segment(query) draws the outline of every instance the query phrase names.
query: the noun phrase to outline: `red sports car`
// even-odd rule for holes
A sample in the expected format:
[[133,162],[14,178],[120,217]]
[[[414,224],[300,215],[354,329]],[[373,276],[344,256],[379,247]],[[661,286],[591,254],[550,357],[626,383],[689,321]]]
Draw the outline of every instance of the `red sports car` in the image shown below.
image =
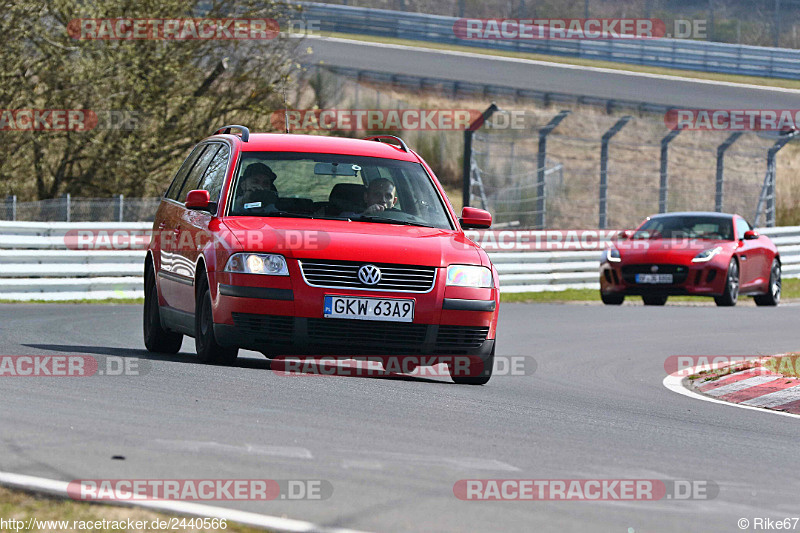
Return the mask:
[[636,230],[623,232],[611,248],[603,252],[600,269],[601,300],[608,305],[621,305],[626,295],[641,295],[645,305],[664,305],[670,295],[712,296],[718,306],[734,306],[740,294],[752,295],[758,306],[774,306],[779,303],[781,292],[781,264],[778,250],[769,238],[752,230],[743,217],[737,215],[709,212],[685,212],[654,215],[646,219]]
[[[489,228],[492,216],[486,211],[465,207],[459,219],[429,166],[400,139],[383,135],[363,140],[305,135],[251,134],[246,127],[228,125],[198,144],[180,168],[157,210],[145,265],[144,341],[149,351],[176,353],[185,334],[195,338],[196,351],[202,361],[223,364],[234,362],[241,347],[272,354],[395,354],[399,357],[463,354],[479,362],[480,372],[450,373],[456,383],[481,384],[489,380],[492,371],[499,300],[499,278],[485,251],[465,237],[463,228]],[[433,359],[418,358],[421,367]]]

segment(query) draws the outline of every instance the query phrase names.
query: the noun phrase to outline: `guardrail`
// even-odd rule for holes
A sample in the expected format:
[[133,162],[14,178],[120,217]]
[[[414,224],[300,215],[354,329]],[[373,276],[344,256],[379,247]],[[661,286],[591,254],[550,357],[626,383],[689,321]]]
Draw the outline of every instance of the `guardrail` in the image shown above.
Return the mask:
[[[60,223],[0,222],[0,300],[63,300],[143,298],[142,270],[145,250],[67,250],[65,235],[76,228],[130,231],[150,230],[151,223]],[[488,251],[500,275],[501,291],[506,292],[526,292],[557,291],[572,288],[599,289],[598,274],[600,252],[598,250],[558,251]],[[778,247],[781,256],[784,278],[800,278],[800,226],[760,229],[762,233],[769,236]],[[504,231],[506,238],[493,240],[511,247],[530,232]]]
[[435,15],[356,7],[351,6],[302,2],[304,19],[318,21],[320,31],[378,36],[528,53],[576,57],[596,60],[674,68],[688,70],[791,79],[800,79],[800,50],[677,39],[622,39],[590,40],[568,39],[484,40],[478,41],[458,38],[452,28],[459,18]]

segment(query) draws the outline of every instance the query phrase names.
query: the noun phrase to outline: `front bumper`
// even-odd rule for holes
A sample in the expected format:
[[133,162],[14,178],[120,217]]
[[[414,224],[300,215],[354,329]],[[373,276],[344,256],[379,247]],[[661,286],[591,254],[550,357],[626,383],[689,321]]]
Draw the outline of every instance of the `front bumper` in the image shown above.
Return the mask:
[[636,273],[648,273],[654,265],[650,263],[636,264],[605,263],[601,264],[600,273],[601,293],[606,294],[631,295],[659,295],[668,296],[679,295],[718,296],[724,293],[727,273],[727,262],[723,265],[716,262],[683,264],[671,264],[657,263],[658,271],[673,273],[674,283],[662,284],[636,283],[635,278]]

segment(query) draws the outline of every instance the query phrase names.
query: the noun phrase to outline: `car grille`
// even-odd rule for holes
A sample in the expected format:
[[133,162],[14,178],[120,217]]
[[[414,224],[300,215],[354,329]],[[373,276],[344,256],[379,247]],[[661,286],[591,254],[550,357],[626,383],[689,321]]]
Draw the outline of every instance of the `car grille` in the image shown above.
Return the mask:
[[235,326],[242,332],[253,336],[253,340],[258,341],[265,340],[272,343],[291,343],[294,329],[294,318],[290,316],[264,315],[239,313],[232,313]]
[[428,326],[424,324],[402,323],[382,323],[374,321],[370,321],[339,319],[308,319],[308,338],[312,344],[329,344],[353,346],[363,349],[402,351],[419,352],[425,339]]
[[[684,283],[687,278],[689,271],[689,267],[682,265],[658,264],[659,265],[647,264],[641,264],[639,265],[624,265],[622,268],[622,275],[625,282],[632,284],[636,283],[635,278],[636,274],[649,274],[653,273],[663,274],[673,274],[673,285]],[[658,270],[654,273],[652,267],[657,266]]]
[[489,327],[452,326],[443,325],[439,327],[436,342],[436,351],[441,353],[479,348],[486,339],[489,331]]
[[[304,277],[308,284],[313,286],[333,288],[350,288],[362,290],[376,290],[406,292],[418,292],[423,293],[431,290],[435,280],[436,268],[432,267],[370,263],[342,262],[307,260],[300,260],[300,267]],[[371,286],[363,284],[358,278],[358,269],[365,264],[373,264],[381,270],[381,279],[379,283]]]

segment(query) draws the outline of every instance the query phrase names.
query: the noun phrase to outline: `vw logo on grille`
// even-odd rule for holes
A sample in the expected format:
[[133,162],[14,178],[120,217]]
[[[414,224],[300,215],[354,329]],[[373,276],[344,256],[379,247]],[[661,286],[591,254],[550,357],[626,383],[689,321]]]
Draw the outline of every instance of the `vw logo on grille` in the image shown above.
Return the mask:
[[358,277],[360,281],[366,285],[376,285],[380,282],[381,278],[381,272],[379,268],[371,264],[367,264],[359,268],[358,273]]
[[651,272],[657,272],[659,269],[658,265],[653,265],[651,268]]

